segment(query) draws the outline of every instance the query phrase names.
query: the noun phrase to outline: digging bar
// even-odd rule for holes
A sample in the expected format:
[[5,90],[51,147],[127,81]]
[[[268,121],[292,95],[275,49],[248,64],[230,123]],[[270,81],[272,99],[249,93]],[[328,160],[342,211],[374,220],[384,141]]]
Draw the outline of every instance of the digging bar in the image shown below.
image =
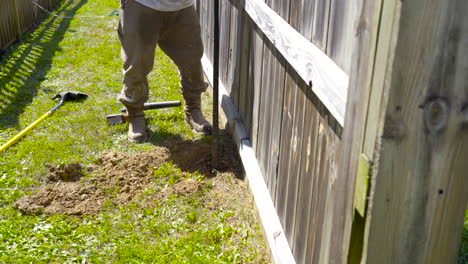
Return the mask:
[[[144,110],[160,109],[162,108],[177,107],[181,105],[181,101],[169,101],[165,102],[161,102],[145,103],[144,106]],[[126,114],[116,114],[112,115],[108,115],[106,118],[109,125],[115,125],[120,123],[124,123],[128,121],[128,118]],[[122,108],[120,112],[125,113],[127,112],[126,108]]]
[[219,10],[219,0],[214,0],[214,37],[213,74],[213,133],[212,156],[212,160],[211,164],[213,170],[219,168],[219,118],[218,120],[219,112],[219,104],[218,100],[219,94],[219,55],[220,41]]

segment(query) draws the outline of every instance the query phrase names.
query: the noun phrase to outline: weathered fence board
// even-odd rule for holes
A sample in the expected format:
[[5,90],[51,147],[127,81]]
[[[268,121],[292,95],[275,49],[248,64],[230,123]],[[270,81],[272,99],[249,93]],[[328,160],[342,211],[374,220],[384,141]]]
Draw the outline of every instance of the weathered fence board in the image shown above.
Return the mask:
[[319,113],[312,100],[311,95],[311,90],[306,87],[301,88],[306,91],[305,93],[305,112],[303,138],[302,143],[301,160],[297,195],[298,197],[294,232],[293,253],[298,263],[306,263],[306,255],[309,250],[308,237],[309,230],[312,228],[310,224],[311,219],[314,214],[314,209],[312,206],[312,200],[316,192],[314,192],[314,182],[317,178],[313,172],[317,166],[318,162],[315,158],[317,153],[319,126]]
[[326,48],[328,37],[328,32],[330,8],[330,4],[331,0],[316,0],[315,5],[313,17],[312,38],[311,40],[318,48],[324,52],[326,52]]
[[354,47],[353,43],[354,35],[353,29],[355,28],[355,21],[358,11],[358,4],[354,1],[332,1],[330,9],[330,22],[328,30],[329,30],[326,52],[337,64],[342,69],[347,73],[350,73],[351,62],[351,58],[350,54],[352,54]]
[[277,210],[283,225],[285,225],[287,213],[287,202],[288,188],[290,177],[286,177],[285,175],[290,175],[295,178],[297,174],[292,171],[295,167],[291,165],[292,156],[296,150],[295,148],[293,135],[294,115],[294,109],[297,91],[296,86],[292,77],[288,75],[286,78],[285,92],[284,96],[281,131],[280,152],[278,168],[278,178],[277,185],[274,190],[270,190],[270,192],[274,191],[277,195],[274,199]]
[[258,147],[258,129],[259,125],[260,103],[260,99],[263,95],[261,89],[262,82],[264,79],[262,75],[262,66],[264,62],[264,50],[263,35],[259,29],[255,25],[252,31],[253,36],[252,39],[252,49],[253,53],[251,65],[253,66],[252,72],[254,76],[251,76],[253,83],[252,89],[255,91],[257,96],[254,97],[253,110],[252,114],[253,118],[251,140],[252,138],[252,145],[256,150]]

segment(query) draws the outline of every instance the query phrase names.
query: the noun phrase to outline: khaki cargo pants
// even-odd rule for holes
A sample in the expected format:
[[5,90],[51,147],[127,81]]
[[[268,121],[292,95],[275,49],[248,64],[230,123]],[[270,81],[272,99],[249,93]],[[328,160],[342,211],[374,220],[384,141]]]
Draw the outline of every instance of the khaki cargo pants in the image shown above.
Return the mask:
[[203,54],[203,46],[200,34],[200,26],[199,19],[194,6],[172,12],[161,12],[145,6],[133,0],[121,0],[121,11],[119,21],[118,32],[122,48],[121,52],[123,63],[123,88],[118,98],[123,104],[135,107],[140,107],[148,100],[149,90],[147,76],[153,67],[156,44],[172,59],[179,69],[183,96],[186,102],[186,110],[200,108],[200,94],[206,90],[201,62],[201,58]]

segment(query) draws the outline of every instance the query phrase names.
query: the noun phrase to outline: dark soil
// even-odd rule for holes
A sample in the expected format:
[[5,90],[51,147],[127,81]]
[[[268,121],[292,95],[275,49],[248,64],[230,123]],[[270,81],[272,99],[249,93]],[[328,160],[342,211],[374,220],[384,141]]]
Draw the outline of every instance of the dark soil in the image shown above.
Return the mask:
[[[171,194],[183,195],[198,192],[202,184],[194,179],[188,179],[180,180],[173,185],[155,186],[157,184],[153,179],[152,172],[170,160],[184,172],[189,173],[199,171],[207,176],[211,176],[211,144],[200,141],[184,141],[182,142],[169,143],[163,147],[155,147],[150,151],[130,156],[120,152],[106,152],[99,155],[97,164],[92,164],[85,167],[80,164],[74,163],[56,166],[47,166],[49,171],[44,177],[46,182],[36,193],[22,197],[15,202],[15,207],[23,213],[34,214],[42,213],[47,214],[82,215],[92,214],[102,209],[106,204],[123,205],[134,202],[140,202],[144,204],[151,204],[164,199]],[[224,164],[224,171],[234,174],[239,178],[241,174],[241,164],[237,157],[234,145],[231,141],[227,141],[222,144],[224,148],[220,164]],[[218,186],[222,186],[221,181],[215,180]]]

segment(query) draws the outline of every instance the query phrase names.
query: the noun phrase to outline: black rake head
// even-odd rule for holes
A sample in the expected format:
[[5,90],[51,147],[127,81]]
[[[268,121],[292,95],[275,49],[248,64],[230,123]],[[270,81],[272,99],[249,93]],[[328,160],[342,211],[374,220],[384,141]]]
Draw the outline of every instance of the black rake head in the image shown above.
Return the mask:
[[55,95],[52,99],[59,99],[63,102],[68,101],[78,101],[85,100],[88,96],[87,94],[77,91],[65,91],[67,92],[62,92]]

